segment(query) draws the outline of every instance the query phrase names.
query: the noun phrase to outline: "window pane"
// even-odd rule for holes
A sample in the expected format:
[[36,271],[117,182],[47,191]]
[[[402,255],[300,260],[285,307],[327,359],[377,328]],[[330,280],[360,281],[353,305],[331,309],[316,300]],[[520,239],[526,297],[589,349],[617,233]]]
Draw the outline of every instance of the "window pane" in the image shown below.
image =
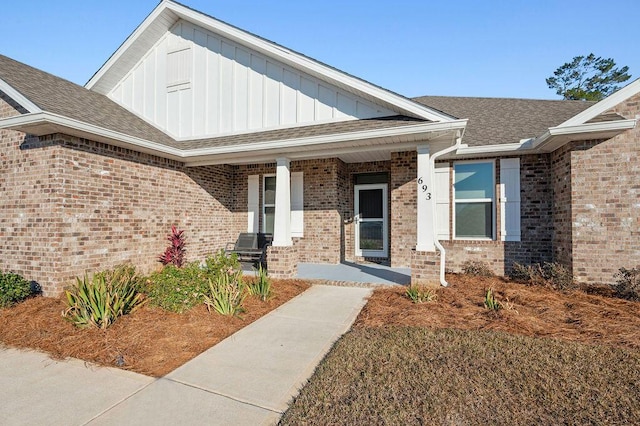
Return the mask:
[[372,189],[370,190],[358,190],[359,198],[359,207],[361,218],[383,218],[383,189]]
[[492,203],[456,203],[455,210],[456,210],[455,229],[456,238],[493,238],[492,225],[493,216],[492,213]]
[[265,207],[264,220],[264,232],[269,234],[273,234],[274,224],[275,211],[275,207]]
[[270,177],[265,177],[264,182],[265,187],[264,192],[264,204],[275,204],[276,179],[275,175]]
[[478,199],[493,198],[493,191],[494,187],[493,176],[493,163],[464,163],[454,165],[455,175],[455,200],[466,199]]
[[383,221],[376,221],[374,222],[359,222],[360,230],[360,238],[359,245],[361,250],[384,250],[383,231]]
[[366,174],[361,174],[355,175],[354,183],[357,185],[364,184],[371,184],[388,183],[388,173],[368,173]]

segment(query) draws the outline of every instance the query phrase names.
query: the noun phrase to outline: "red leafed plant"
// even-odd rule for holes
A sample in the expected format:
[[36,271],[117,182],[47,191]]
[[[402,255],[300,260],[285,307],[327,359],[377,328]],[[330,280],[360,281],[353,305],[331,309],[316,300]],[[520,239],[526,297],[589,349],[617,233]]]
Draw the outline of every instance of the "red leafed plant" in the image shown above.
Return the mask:
[[186,251],[185,246],[186,244],[183,230],[178,230],[176,226],[172,226],[171,231],[167,238],[170,244],[162,255],[158,259],[163,265],[172,264],[179,268],[183,266],[185,253]]

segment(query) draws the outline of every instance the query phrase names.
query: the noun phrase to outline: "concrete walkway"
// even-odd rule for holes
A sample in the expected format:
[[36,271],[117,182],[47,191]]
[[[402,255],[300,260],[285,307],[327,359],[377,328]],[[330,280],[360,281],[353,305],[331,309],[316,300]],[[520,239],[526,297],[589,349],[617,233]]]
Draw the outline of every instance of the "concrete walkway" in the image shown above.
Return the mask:
[[356,285],[365,284],[371,287],[395,285],[409,285],[411,280],[411,268],[394,268],[387,266],[370,263],[355,263],[344,261],[342,263],[336,264],[324,264],[302,263],[298,263],[298,278],[313,280],[317,282],[336,283],[342,283],[348,285]]
[[313,286],[302,294],[223,341],[161,379],[155,379],[121,370],[88,366],[77,360],[56,362],[39,353],[0,349],[0,424],[13,425],[116,425],[176,425],[244,425],[275,424],[290,402],[311,375],[319,362],[337,339],[348,330],[371,293],[371,289],[327,286]]

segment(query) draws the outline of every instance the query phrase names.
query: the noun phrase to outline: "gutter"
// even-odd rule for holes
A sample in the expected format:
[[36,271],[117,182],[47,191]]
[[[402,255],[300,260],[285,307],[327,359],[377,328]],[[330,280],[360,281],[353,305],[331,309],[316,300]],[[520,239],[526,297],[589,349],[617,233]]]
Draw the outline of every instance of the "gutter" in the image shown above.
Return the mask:
[[[443,287],[447,287],[448,284],[445,278],[445,261],[446,251],[438,239],[437,230],[437,217],[436,210],[434,207],[433,212],[433,219],[432,223],[433,227],[433,240],[434,244],[440,253],[440,275],[439,277],[440,283]],[[462,132],[459,131],[456,137],[456,142],[455,144],[432,155],[430,159],[431,173],[431,182],[436,182],[435,171],[435,160],[440,157],[456,150],[462,146]],[[435,200],[438,197],[434,196],[433,199]],[[434,200],[431,204],[436,204]]]
[[544,151],[544,147],[548,145],[553,141],[554,137],[570,137],[577,135],[583,135],[612,132],[611,133],[624,131],[634,128],[636,124],[636,119],[626,119],[624,120],[619,120],[591,123],[587,123],[576,125],[562,125],[550,128],[541,136],[533,140],[531,147],[532,150]]

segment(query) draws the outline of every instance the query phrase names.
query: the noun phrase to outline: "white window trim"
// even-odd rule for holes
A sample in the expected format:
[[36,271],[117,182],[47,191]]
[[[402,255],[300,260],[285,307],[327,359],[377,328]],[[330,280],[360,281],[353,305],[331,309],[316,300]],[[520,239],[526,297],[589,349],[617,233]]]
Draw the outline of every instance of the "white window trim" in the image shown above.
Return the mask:
[[261,206],[262,213],[262,224],[261,228],[263,233],[267,233],[266,226],[266,207],[273,207],[275,210],[275,202],[272,204],[267,204],[265,201],[266,183],[266,179],[270,177],[276,177],[275,173],[270,174],[264,174],[262,181],[262,208]]
[[[453,163],[452,170],[453,175],[452,200],[452,206],[451,211],[452,217],[453,239],[460,241],[495,241],[497,238],[497,226],[496,203],[496,164],[495,159],[489,159],[485,160],[479,160],[457,161]],[[492,190],[493,196],[489,198],[468,199],[460,200],[461,203],[466,202],[476,203],[487,202],[491,202],[492,218],[492,238],[480,237],[457,237],[456,232],[456,207],[457,201],[455,196],[456,168],[455,166],[459,164],[483,164],[488,163],[492,164]]]

